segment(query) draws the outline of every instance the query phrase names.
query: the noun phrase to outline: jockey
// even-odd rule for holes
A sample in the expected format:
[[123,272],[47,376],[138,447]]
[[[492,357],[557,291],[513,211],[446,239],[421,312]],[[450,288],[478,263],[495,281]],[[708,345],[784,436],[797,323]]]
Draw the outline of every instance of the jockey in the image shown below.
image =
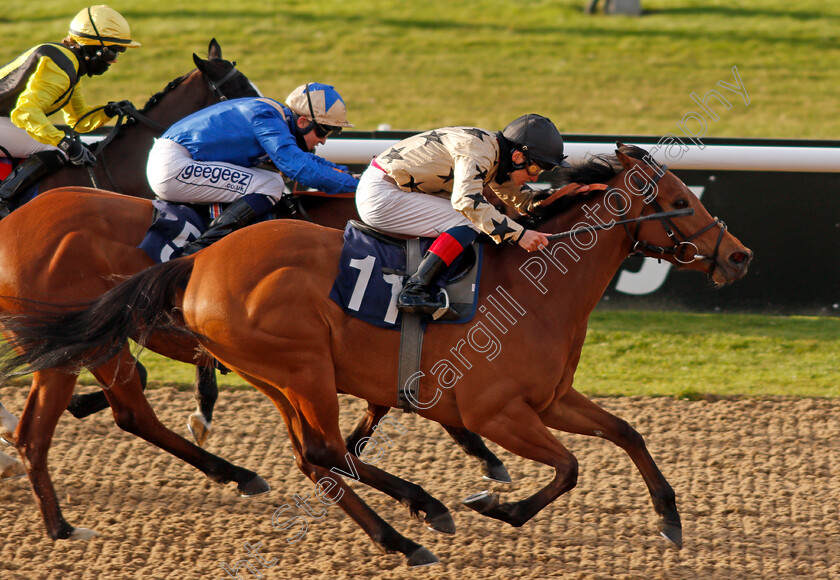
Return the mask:
[[357,209],[363,222],[381,230],[405,235],[436,238],[414,274],[408,278],[398,298],[398,306],[403,312],[431,314],[442,307],[433,284],[461,252],[483,231],[497,243],[505,241],[518,244],[529,252],[549,244],[546,235],[523,227],[496,210],[483,194],[489,190],[503,202],[518,209],[526,208],[534,193],[524,183],[536,181],[540,174],[557,166],[568,167],[563,154],[563,139],[552,122],[544,116],[529,114],[516,119],[502,131],[496,133],[472,127],[450,127],[429,131],[404,139],[376,157],[362,175],[356,195]]
[[0,69],[0,144],[12,157],[25,158],[0,186],[0,219],[10,212],[9,204],[16,196],[45,176],[57,171],[69,161],[75,165],[94,165],[95,157],[80,140],[57,128],[47,117],[61,109],[65,123],[84,133],[94,130],[119,113],[128,102],[110,103],[98,111],[87,105],[80,89],[82,75],[92,76],[104,74],[126,48],[139,47],[140,43],[132,40],[128,23],[121,15],[106,5],[96,5],[81,10],[71,22],[68,35],[61,43],[45,43],[28,50]]
[[[347,121],[345,103],[333,86],[319,83],[308,83],[297,88],[287,97],[285,105],[268,98],[241,98],[214,104],[174,124],[155,143],[150,153],[147,168],[149,184],[157,197],[167,202],[197,204],[230,204],[210,225],[207,231],[184,248],[179,255],[190,255],[253,221],[269,211],[283,195],[285,188],[284,176],[330,194],[355,191],[358,180],[342,168],[312,153],[315,147],[347,127],[354,127]],[[255,166],[272,161],[280,173]]]

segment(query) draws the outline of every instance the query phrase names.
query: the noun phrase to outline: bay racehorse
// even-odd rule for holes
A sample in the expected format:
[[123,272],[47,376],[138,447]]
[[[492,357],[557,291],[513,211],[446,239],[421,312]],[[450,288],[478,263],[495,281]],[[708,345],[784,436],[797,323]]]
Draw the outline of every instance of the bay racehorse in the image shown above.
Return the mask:
[[[337,393],[347,393],[377,405],[395,407],[399,335],[348,316],[329,298],[342,246],[342,232],[299,221],[280,220],[242,229],[195,255],[149,268],[112,289],[85,309],[47,309],[1,320],[9,340],[0,377],[9,377],[19,366],[42,373],[73,362],[92,366],[110,388],[106,393],[120,425],[158,444],[167,436],[143,399],[139,384],[116,372],[130,360],[126,344],[130,336],[143,343],[196,339],[209,353],[269,397],[284,417],[300,469],[316,484],[319,498],[339,505],[384,551],[403,553],[411,566],[437,562],[433,553],[398,533],[357,496],[341,475],[366,483],[399,500],[435,530],[454,533],[454,523],[446,507],[419,487],[347,454],[339,430]],[[467,327],[456,325],[429,325],[426,335],[419,388],[420,415],[448,426],[466,427],[515,454],[554,468],[554,479],[528,498],[503,503],[498,495],[484,492],[466,498],[465,504],[481,514],[520,527],[577,483],[578,460],[548,429],[605,438],[625,450],[639,470],[649,490],[662,535],[681,547],[682,533],[675,493],[651,457],[641,435],[623,420],[602,409],[573,388],[573,378],[583,348],[589,316],[623,260],[632,252],[659,257],[683,268],[704,272],[716,286],[739,280],[746,272],[753,253],[726,230],[675,175],[655,162],[640,148],[620,146],[614,159],[596,158],[569,174],[574,182],[604,182],[610,187],[575,200],[549,198],[541,204],[539,229],[548,232],[576,229],[579,233],[528,258],[510,247],[489,247],[485,251],[479,312],[493,313]],[[18,448],[28,459],[28,470],[51,535],[75,533],[62,518],[46,469],[45,450],[73,384],[59,381],[35,384],[18,429]],[[633,219],[647,213],[691,209],[691,215],[619,225],[616,218]],[[236,472],[219,473],[217,460],[203,455],[192,463],[213,477],[234,479]]]
[[[119,280],[153,265],[152,259],[138,246],[152,222],[154,209],[150,201],[87,188],[70,187],[54,189],[39,196],[0,222],[0,310],[8,313],[25,311],[27,303],[75,304],[92,300],[117,284]],[[212,360],[196,356],[196,344],[172,346],[163,340],[160,345],[151,349],[181,361],[197,365],[200,380],[197,386],[198,410],[189,417],[192,433],[208,435],[217,392]],[[309,219],[341,227],[355,214],[355,200],[348,196],[302,196]],[[503,464],[486,447],[480,438],[464,429],[447,428],[448,432],[465,451],[480,460],[485,478],[508,483],[510,478]],[[378,422],[388,411],[388,407],[371,407],[347,442],[348,448],[358,453]],[[70,407],[75,416],[83,416],[109,406],[103,391],[82,395],[72,395]],[[55,379],[74,382],[78,372],[71,368],[58,372],[36,373],[33,379],[33,392]],[[133,377],[145,388],[146,372],[138,362]],[[10,432],[14,427],[12,416],[6,412]]]

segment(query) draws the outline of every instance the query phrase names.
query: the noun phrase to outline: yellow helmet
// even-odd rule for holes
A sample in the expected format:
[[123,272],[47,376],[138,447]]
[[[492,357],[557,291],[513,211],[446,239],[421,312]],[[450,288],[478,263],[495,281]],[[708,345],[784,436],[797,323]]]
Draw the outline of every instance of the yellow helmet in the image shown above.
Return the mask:
[[69,35],[81,45],[91,46],[96,45],[132,47],[140,47],[140,43],[132,40],[129,26],[125,18],[107,5],[96,5],[83,9],[78,13],[70,24]]

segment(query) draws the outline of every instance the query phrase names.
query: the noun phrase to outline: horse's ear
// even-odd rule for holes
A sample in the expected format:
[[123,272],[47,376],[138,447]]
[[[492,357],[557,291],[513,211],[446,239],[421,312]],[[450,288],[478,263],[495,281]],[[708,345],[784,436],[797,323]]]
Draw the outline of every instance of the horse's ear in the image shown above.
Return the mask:
[[630,157],[623,153],[617,148],[615,152],[618,159],[622,166],[625,170],[629,170],[634,164],[634,160]]
[[200,58],[197,54],[193,53],[193,59],[196,66],[200,71],[204,72],[205,68],[204,64],[205,62],[204,60]]
[[628,170],[633,164],[631,158],[621,152],[620,150],[625,147],[625,144],[619,141],[616,141],[616,148],[615,153],[620,162],[625,170]]
[[213,59],[222,59],[222,52],[221,48],[219,44],[215,38],[212,38],[209,44],[208,51],[208,58]]

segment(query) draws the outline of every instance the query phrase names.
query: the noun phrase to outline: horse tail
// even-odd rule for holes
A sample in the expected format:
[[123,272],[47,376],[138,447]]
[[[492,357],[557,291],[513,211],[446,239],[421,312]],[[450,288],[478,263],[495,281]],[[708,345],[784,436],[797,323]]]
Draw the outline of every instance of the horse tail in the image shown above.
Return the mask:
[[13,377],[51,368],[71,366],[77,370],[99,366],[118,353],[130,337],[143,346],[152,332],[169,334],[174,338],[201,339],[201,335],[187,329],[177,303],[179,290],[185,288],[193,270],[194,260],[190,257],[155,265],[128,279],[90,303],[57,307],[16,298],[17,303],[24,305],[25,314],[0,314],[0,326],[8,339],[0,348],[0,384]]

